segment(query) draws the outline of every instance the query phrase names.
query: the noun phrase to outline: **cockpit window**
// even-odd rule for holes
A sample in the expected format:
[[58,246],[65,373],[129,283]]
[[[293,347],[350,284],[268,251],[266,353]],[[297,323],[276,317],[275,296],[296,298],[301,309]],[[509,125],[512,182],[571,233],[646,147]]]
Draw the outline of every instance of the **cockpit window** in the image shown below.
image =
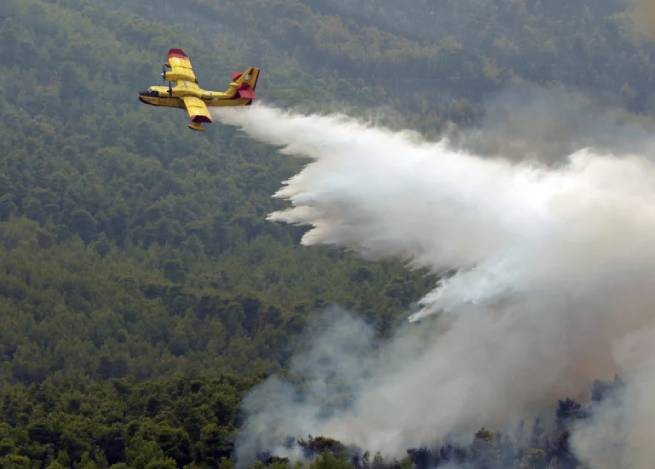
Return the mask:
[[142,95],[147,96],[155,97],[159,97],[160,95],[157,91],[151,90],[146,90],[141,93]]

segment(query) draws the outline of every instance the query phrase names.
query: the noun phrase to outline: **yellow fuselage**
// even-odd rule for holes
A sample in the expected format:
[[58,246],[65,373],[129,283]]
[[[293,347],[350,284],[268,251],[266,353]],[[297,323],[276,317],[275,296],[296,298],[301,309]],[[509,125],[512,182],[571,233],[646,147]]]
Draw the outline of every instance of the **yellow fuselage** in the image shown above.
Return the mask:
[[152,86],[146,91],[139,94],[139,99],[144,103],[156,106],[183,108],[185,107],[183,102],[180,98],[191,96],[201,99],[208,107],[241,106],[250,104],[253,99],[238,97],[237,90],[239,86],[235,83],[231,83],[229,88],[224,92],[209,91],[201,88],[194,82],[186,81],[178,81],[175,87],[169,88],[165,86]]

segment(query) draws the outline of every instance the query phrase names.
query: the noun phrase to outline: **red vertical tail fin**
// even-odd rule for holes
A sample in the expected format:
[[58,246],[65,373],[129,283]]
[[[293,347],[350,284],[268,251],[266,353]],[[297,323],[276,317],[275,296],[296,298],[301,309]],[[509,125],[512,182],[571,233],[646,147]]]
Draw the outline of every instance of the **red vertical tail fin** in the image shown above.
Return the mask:
[[233,82],[238,84],[239,86],[237,93],[237,97],[253,100],[256,98],[255,91],[259,77],[260,69],[253,67],[252,67],[241,73],[237,72],[233,73],[232,78]]

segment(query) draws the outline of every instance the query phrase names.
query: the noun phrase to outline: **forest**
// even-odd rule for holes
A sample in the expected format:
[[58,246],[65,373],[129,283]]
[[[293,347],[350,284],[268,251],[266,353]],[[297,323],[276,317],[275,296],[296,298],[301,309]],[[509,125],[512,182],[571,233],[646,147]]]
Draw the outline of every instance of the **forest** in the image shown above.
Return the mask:
[[[530,0],[364,1],[356,3],[339,0],[187,0],[183,9],[173,0],[3,0],[0,4],[0,334],[0,468],[233,468],[234,441],[241,425],[240,402],[252,387],[275,372],[285,372],[296,339],[310,319],[336,303],[373,323],[381,341],[437,279],[439,274],[408,269],[402,261],[369,262],[339,248],[299,246],[305,228],[267,222],[266,214],[285,205],[270,196],[305,163],[249,139],[233,127],[216,124],[201,136],[186,131],[183,113],[155,111],[138,103],[137,92],[159,82],[160,64],[170,47],[183,47],[190,55],[202,84],[220,88],[231,72],[253,64],[264,70],[258,92],[268,103],[309,111],[339,111],[438,136],[450,126],[474,127],[485,118],[485,101],[510,85],[562,86],[591,93],[608,106],[619,107],[635,117],[651,116],[655,110],[650,94],[655,78],[655,47],[632,28],[629,7],[621,0]],[[434,467],[452,462],[480,467],[578,467],[567,446],[567,424],[591,410],[573,401],[559,402],[557,430],[515,441],[486,428],[471,436],[471,447],[440,446],[410,449],[405,460],[389,461],[317,435],[302,442],[313,467]],[[292,462],[262,454],[258,466],[289,467]]]

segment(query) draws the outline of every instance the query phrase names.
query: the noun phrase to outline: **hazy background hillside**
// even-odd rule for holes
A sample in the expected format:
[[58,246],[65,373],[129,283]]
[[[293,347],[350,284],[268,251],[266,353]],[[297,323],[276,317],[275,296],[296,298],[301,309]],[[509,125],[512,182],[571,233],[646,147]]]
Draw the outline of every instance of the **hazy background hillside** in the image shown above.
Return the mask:
[[[203,87],[223,88],[231,72],[253,64],[264,70],[257,96],[280,107],[323,112],[342,111],[396,128],[413,128],[431,136],[448,135],[458,144],[484,153],[554,162],[583,145],[638,147],[652,127],[655,46],[635,30],[629,4],[621,0],[450,0],[442,1],[254,0],[189,0],[184,2],[164,0],[3,0],[0,4],[0,378],[0,467],[104,467],[125,462],[129,467],[215,467],[230,463],[242,394],[267,375],[286,368],[293,341],[309,319],[333,303],[359,313],[383,336],[435,282],[423,272],[410,273],[400,262],[372,263],[335,249],[298,246],[305,229],[269,223],[266,214],[284,205],[270,197],[303,163],[280,155],[275,148],[254,142],[233,128],[216,124],[200,135],[187,131],[184,112],[146,107],[137,101],[137,92],[159,82],[161,64],[169,47],[182,47],[190,56]],[[546,135],[531,155],[522,152],[537,126]],[[606,139],[606,127],[620,128],[619,139]],[[494,117],[499,112],[507,117],[500,126]],[[535,103],[564,103],[545,109]]]

